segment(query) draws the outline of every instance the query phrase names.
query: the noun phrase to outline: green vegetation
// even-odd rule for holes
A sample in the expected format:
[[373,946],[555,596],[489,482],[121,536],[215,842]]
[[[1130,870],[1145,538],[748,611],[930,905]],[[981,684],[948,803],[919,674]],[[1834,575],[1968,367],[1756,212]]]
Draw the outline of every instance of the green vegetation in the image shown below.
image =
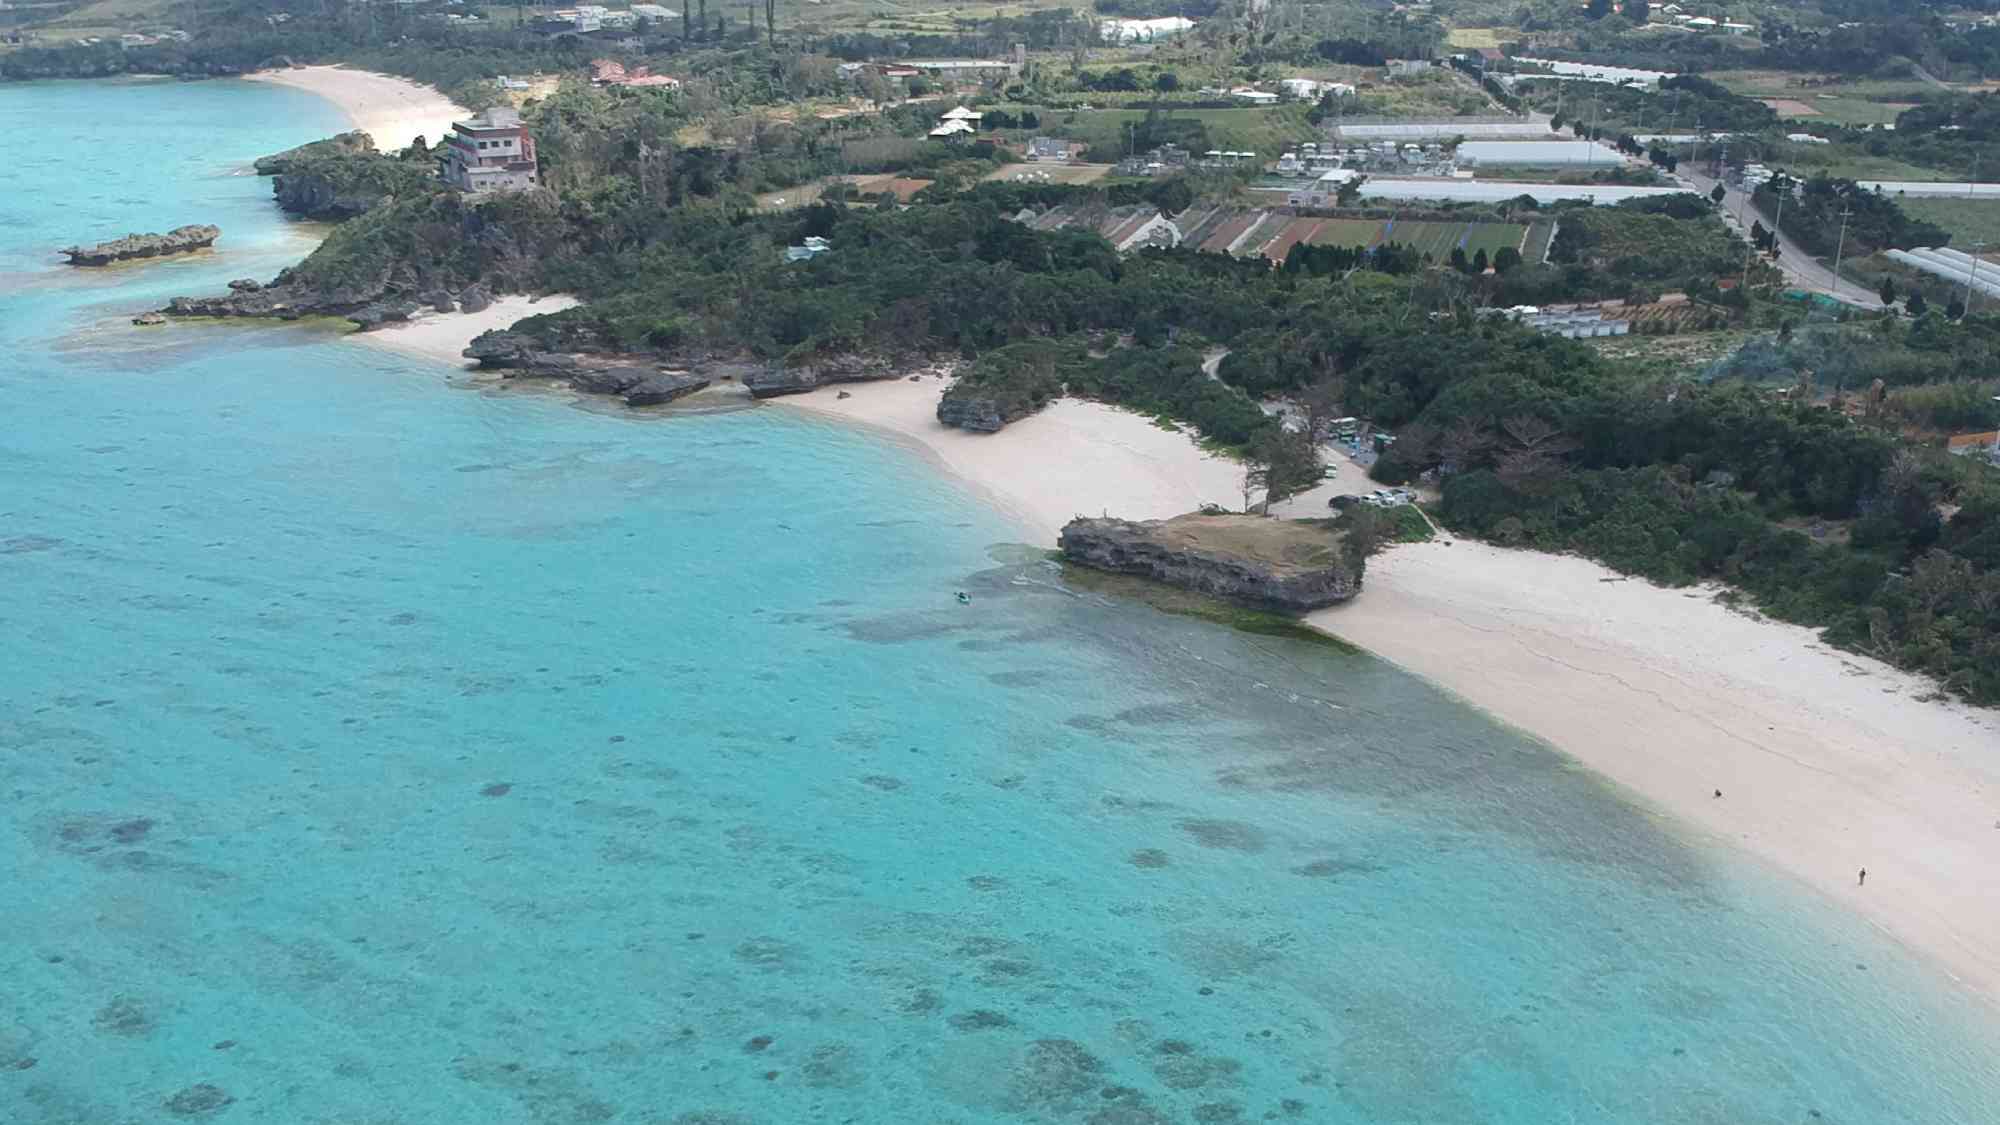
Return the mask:
[[2000,200],[1897,196],[1896,203],[1913,221],[1928,224],[1947,232],[1951,238],[1951,245],[1969,252],[1974,245],[1984,243],[1988,248],[2000,249]]
[[[1757,191],[1752,200],[1765,217],[1778,222],[1784,234],[1812,254],[1831,258],[1839,249],[1840,231],[1845,230],[1845,252],[1859,257],[1880,249],[1943,245],[1950,237],[1946,230],[1911,218],[1893,199],[1878,192],[1866,190],[1850,180],[1818,176],[1800,183],[1779,175]],[[1778,215],[1780,197],[1785,197],[1782,216]]]
[[1611,208],[1587,207],[1564,212],[1550,249],[1550,262],[1563,266],[1582,266],[1598,277],[1628,281],[1636,287],[1657,290],[1697,288],[1710,279],[1742,271],[1745,258],[1745,246],[1713,214],[1712,206],[1700,197],[1692,194],[1627,201]]
[[1093,162],[1109,163],[1166,143],[1176,143],[1196,153],[1214,149],[1275,154],[1318,134],[1307,118],[1308,107],[1296,103],[1268,108],[1138,109],[1061,111],[1050,109],[1039,110],[1044,133],[1085,142],[1090,146],[1085,158]]

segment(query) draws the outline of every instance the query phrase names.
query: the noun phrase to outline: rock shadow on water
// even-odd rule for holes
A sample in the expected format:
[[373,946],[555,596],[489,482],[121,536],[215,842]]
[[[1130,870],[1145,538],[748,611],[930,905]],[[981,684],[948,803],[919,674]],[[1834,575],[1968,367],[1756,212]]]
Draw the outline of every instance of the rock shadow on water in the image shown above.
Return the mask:
[[92,1027],[101,1034],[134,1039],[150,1036],[157,1026],[155,1019],[137,998],[125,995],[115,997],[98,1009],[92,1019]]
[[1106,1067],[1102,1060],[1072,1039],[1044,1038],[1031,1043],[1010,1071],[1007,1097],[1009,1108],[1016,1112],[1062,1112],[1076,1108],[1102,1085]]
[[760,936],[741,941],[732,951],[732,956],[740,963],[765,972],[783,972],[799,967],[808,959],[804,948],[792,942],[769,936]]
[[1254,854],[1263,852],[1267,845],[1267,834],[1260,828],[1243,822],[1223,819],[1189,818],[1178,821],[1176,825],[1199,845],[1205,848]]
[[537,1125],[595,1125],[620,1117],[619,1107],[596,1096],[574,1071],[566,1068],[532,1067],[519,1062],[495,1062],[487,1060],[460,1058],[452,1063],[457,1076],[465,1082],[504,1093],[513,1099],[525,1115],[524,1119]]
[[1339,879],[1343,877],[1379,874],[1387,869],[1380,865],[1364,862],[1327,858],[1312,861],[1292,869],[1294,873],[1305,877],[1319,879]]
[[804,1086],[817,1089],[851,1089],[859,1086],[865,1076],[856,1051],[851,1045],[843,1043],[828,1043],[814,1047],[799,1066],[798,1073]]
[[217,1115],[234,1103],[235,1099],[225,1089],[210,1083],[199,1083],[185,1088],[170,1096],[164,1103],[164,1108],[175,1117],[194,1119],[207,1118]]
[[1203,1089],[1212,1086],[1232,1086],[1238,1083],[1242,1067],[1240,1061],[1227,1057],[1201,1054],[1190,1042],[1169,1038],[1156,1044],[1149,1064],[1156,1078],[1166,1087],[1177,1090]]
[[965,1032],[971,1032],[1006,1029],[1014,1026],[1014,1021],[1003,1013],[987,1009],[977,1009],[951,1015],[947,1021],[954,1029]]

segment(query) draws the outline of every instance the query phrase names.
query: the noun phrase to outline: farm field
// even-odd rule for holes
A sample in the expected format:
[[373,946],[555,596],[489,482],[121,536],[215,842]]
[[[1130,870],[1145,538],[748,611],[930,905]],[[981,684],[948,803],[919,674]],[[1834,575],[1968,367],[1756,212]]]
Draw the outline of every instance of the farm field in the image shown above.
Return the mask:
[[1836,144],[1828,146],[1786,144],[1776,153],[1765,158],[1766,163],[1804,177],[1823,172],[1828,175],[1861,180],[1953,181],[1964,178],[1936,169],[1912,164],[1889,157],[1872,156],[1855,144]]
[[1804,74],[1789,71],[1723,70],[1705,75],[1735,93],[1756,98],[1777,97],[1810,100],[1817,94],[1828,93],[1844,97],[1870,98],[1888,101],[1916,101],[1936,91],[1915,78],[1885,79],[1856,78],[1849,76]]
[[[1163,114],[1175,120],[1200,120],[1206,136],[1205,147],[1233,151],[1250,151],[1272,159],[1300,141],[1317,139],[1319,133],[1306,121],[1307,106],[1295,104],[1263,108],[1182,110]],[[1147,110],[1045,110],[1041,115],[1044,133],[1085,142],[1098,154],[1121,154],[1126,146],[1126,128],[1144,121]]]
[[1892,124],[1899,114],[1936,91],[1913,79],[1879,80],[1752,70],[1718,72],[1710,76],[1731,91],[1763,101],[1783,118],[1804,123],[1819,122],[1846,125]]
[[[1497,48],[1501,47],[1503,28],[1452,28],[1447,34],[1447,41],[1450,46],[1462,49]],[[1509,30],[1509,34],[1518,40],[1521,36],[1520,32]]]
[[1461,246],[1469,259],[1484,249],[1490,259],[1502,247],[1520,248],[1528,229],[1521,224],[1503,223],[1330,219],[1322,222],[1309,238],[1311,244],[1356,247],[1368,247],[1390,242],[1403,244],[1438,261],[1448,258],[1453,248]]
[[1952,233],[1951,247],[1971,254],[1974,244],[1984,243],[1988,249],[2000,249],[2000,200],[1972,200],[1944,198],[1904,197],[1898,199],[1898,204],[1911,218],[1937,224]]
[[904,178],[883,174],[868,175],[851,174],[828,177],[818,181],[762,194],[757,197],[758,209],[764,211],[792,210],[819,202],[831,186],[838,183],[850,185],[858,198],[871,199],[887,192],[894,192],[901,201],[906,202],[919,191],[931,185],[931,180]]

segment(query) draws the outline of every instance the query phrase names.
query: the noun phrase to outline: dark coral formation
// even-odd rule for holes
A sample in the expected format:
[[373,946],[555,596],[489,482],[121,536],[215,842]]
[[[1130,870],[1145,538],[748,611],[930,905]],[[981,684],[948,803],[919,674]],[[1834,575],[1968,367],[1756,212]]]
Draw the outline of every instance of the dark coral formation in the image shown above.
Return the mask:
[[117,262],[178,254],[208,248],[221,234],[220,227],[206,224],[191,224],[176,228],[166,233],[134,233],[89,247],[73,246],[59,251],[69,257],[69,264],[79,266],[102,266]]

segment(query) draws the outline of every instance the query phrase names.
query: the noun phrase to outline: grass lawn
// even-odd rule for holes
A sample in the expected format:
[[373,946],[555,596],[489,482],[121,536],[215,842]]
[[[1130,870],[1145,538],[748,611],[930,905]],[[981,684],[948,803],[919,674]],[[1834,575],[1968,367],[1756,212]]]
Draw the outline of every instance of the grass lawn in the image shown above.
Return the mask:
[[1047,162],[1025,162],[1000,166],[982,178],[988,181],[1036,181],[1063,184],[1088,184],[1103,178],[1114,168],[1108,164],[1066,164]]
[[1989,249],[2000,248],[2000,200],[1904,197],[1897,200],[1902,209],[1914,219],[1935,223],[1952,233],[1952,248],[1971,253],[1973,245],[1984,242]]

